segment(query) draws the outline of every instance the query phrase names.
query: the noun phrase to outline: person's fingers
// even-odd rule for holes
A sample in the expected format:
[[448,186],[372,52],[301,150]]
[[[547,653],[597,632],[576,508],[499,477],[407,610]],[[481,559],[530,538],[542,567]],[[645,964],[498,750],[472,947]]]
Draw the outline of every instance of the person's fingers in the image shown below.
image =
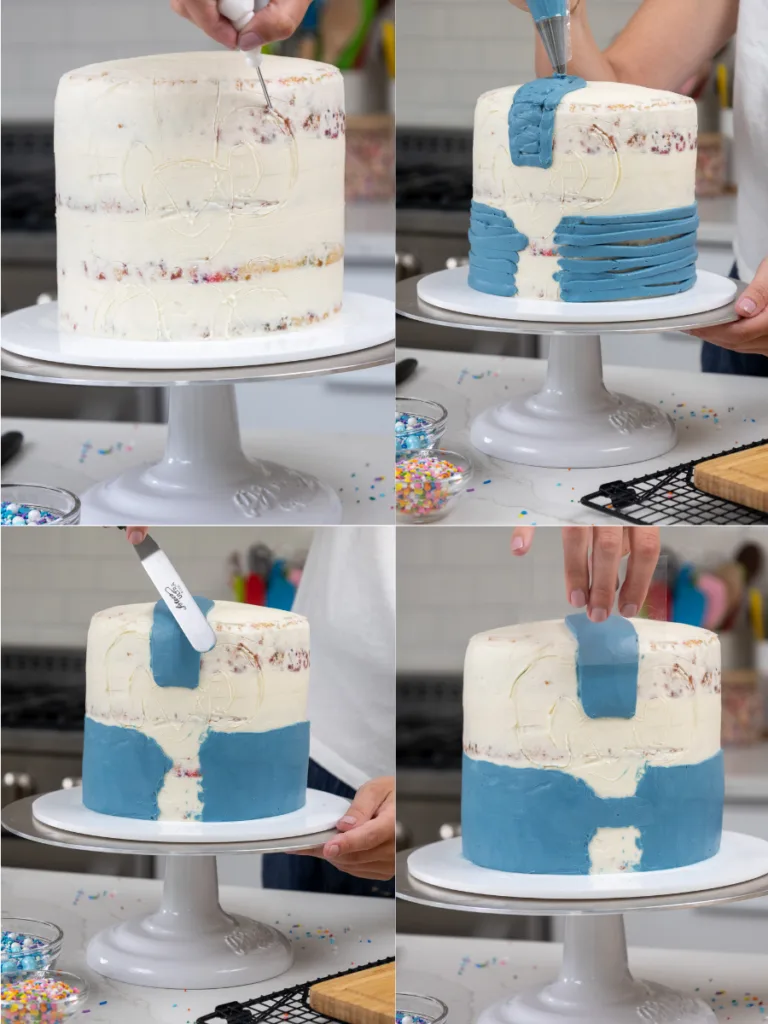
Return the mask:
[[355,877],[384,881],[391,879],[395,875],[394,853],[389,858],[366,864],[361,864],[355,861],[345,864],[338,862],[332,862],[333,866],[342,871]]
[[394,835],[394,821],[392,816],[385,815],[366,822],[347,832],[336,835],[325,844],[324,851],[326,858],[333,860],[339,857],[369,851],[393,839]]
[[768,257],[761,262],[753,279],[736,302],[735,309],[739,317],[751,318],[768,309]]
[[736,322],[724,325],[686,332],[704,341],[709,342],[729,350],[745,354],[758,354],[768,356],[768,310],[745,317]]
[[592,548],[592,576],[588,601],[588,612],[590,620],[594,622],[604,622],[610,614],[614,602],[624,540],[622,527],[615,526],[593,527]]
[[513,531],[511,542],[511,548],[513,555],[520,556],[525,554],[529,551],[533,541],[535,531],[535,527],[516,527]]
[[647,595],[658,560],[660,549],[660,535],[657,527],[633,527],[628,529],[630,548],[630,553],[625,580],[619,595],[619,610],[624,617],[635,617],[642,606]]
[[589,589],[589,574],[588,555],[591,536],[591,527],[562,527],[562,538],[564,561],[566,594],[570,605],[576,608],[584,608],[587,604]]
[[173,11],[196,25],[211,38],[230,49],[234,49],[237,45],[238,33],[230,21],[219,14],[216,0],[170,0],[170,4]]
[[292,855],[303,856],[312,856],[324,859],[324,846],[319,846],[300,850],[290,851]]
[[141,543],[146,537],[149,531],[149,527],[142,527],[132,526],[130,527],[126,527],[126,537],[129,542],[130,543],[135,545]]
[[385,802],[391,797],[394,790],[394,779],[390,777],[382,777],[371,780],[363,785],[357,792],[349,808],[338,822],[336,827],[343,832],[356,827],[373,818]]
[[287,39],[294,33],[301,23],[309,6],[310,0],[270,0],[267,6],[257,12],[248,24],[241,30],[237,45],[243,50],[252,50],[267,43]]

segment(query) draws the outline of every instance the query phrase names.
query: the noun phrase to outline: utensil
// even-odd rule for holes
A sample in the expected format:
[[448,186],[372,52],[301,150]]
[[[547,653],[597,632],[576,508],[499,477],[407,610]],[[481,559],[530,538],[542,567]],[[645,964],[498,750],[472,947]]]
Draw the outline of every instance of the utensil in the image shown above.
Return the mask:
[[412,377],[418,367],[418,361],[413,358],[407,358],[397,362],[395,368],[395,380],[396,386],[400,386]]
[[528,6],[555,74],[564,76],[567,72],[567,63],[570,56],[570,20],[567,0],[528,0]]
[[18,431],[10,431],[2,434],[1,443],[0,463],[3,467],[19,454],[23,443],[23,434]]
[[[221,15],[231,21],[238,33],[249,23],[255,13],[267,6],[270,0],[218,0],[218,10]],[[255,68],[263,91],[267,107],[270,111],[273,107],[261,69],[262,55],[260,47],[247,51],[242,51],[248,64]]]

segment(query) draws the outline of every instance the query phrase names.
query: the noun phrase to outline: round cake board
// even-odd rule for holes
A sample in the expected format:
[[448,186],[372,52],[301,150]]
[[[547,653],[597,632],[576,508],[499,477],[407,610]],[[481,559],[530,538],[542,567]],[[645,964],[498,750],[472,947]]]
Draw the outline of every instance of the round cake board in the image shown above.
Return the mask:
[[696,864],[669,870],[588,875],[555,875],[512,873],[477,866],[463,856],[461,837],[433,843],[415,850],[408,858],[408,870],[415,879],[438,887],[483,895],[531,899],[591,900],[643,896],[658,896],[693,892],[745,882],[768,874],[768,841],[749,835],[727,831],[723,833],[720,851],[716,856]]
[[182,843],[257,841],[307,835],[333,828],[351,804],[348,799],[312,789],[307,789],[307,799],[304,807],[291,813],[272,817],[235,822],[153,821],[107,815],[92,811],[85,807],[82,800],[82,786],[48,793],[36,799],[33,805],[33,815],[40,823],[65,831],[105,838]]
[[468,283],[469,267],[461,267],[429,274],[418,282],[417,295],[426,303],[455,312],[482,317],[555,323],[562,322],[594,324],[664,319],[707,312],[727,304],[738,291],[736,282],[723,276],[698,269],[696,283],[690,290],[675,295],[635,300],[577,303],[548,300],[490,295],[471,288]]
[[58,303],[46,303],[11,312],[2,319],[2,347],[12,353],[49,362],[107,368],[194,369],[273,364],[321,358],[365,349],[391,340],[395,335],[395,307],[391,301],[376,296],[350,292],[344,294],[341,313],[330,320],[301,329],[278,331],[260,337],[201,341],[150,341],[98,338],[70,334],[58,329]]

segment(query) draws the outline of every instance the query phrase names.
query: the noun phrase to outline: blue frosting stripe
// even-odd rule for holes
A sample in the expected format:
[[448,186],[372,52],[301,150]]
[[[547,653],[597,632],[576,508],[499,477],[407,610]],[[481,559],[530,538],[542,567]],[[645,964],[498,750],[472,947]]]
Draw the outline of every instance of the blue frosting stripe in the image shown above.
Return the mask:
[[518,231],[509,217],[501,210],[473,201],[471,205],[469,275],[468,282],[470,287],[482,292],[510,297],[517,293],[515,277],[519,260],[519,252],[527,246],[528,238]]
[[555,769],[514,768],[464,756],[462,775],[462,839],[464,856],[480,866],[512,872],[575,875],[590,873],[589,845],[598,828],[636,827],[639,831],[642,855],[636,870],[649,871],[679,867],[708,859],[718,852],[721,838],[724,791],[723,754],[719,751],[715,756],[697,764],[668,767],[647,766],[633,797],[602,799],[582,780]]
[[109,815],[152,820],[159,818],[158,795],[163,786],[166,774],[174,764],[154,739],[135,729],[119,726],[104,725],[86,716],[84,726],[83,768],[83,804],[91,810]]
[[630,620],[613,614],[604,623],[593,623],[584,612],[567,616],[564,622],[577,641],[576,667],[579,699],[586,715],[591,718],[633,718],[636,711],[639,662],[639,649],[637,633]]
[[555,76],[548,78],[536,79],[523,85],[515,92],[508,116],[509,147],[512,163],[518,166],[548,168],[552,166],[555,113],[561,99],[570,92],[587,86],[585,80],[575,76]]
[[[199,686],[200,653],[193,648],[180,628],[163,600],[159,600],[154,606],[152,626],[150,636],[150,666],[155,683],[159,686],[166,687],[174,686],[195,689]],[[194,597],[195,602],[206,617],[215,603],[208,598]]]

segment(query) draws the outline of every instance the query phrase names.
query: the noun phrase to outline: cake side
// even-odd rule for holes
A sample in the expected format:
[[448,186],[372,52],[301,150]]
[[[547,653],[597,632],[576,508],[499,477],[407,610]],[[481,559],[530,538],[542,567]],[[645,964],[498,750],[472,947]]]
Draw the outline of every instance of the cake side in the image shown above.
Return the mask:
[[265,57],[262,66],[275,111],[267,111],[256,71],[237,53],[214,52],[137,58],[94,65],[68,73],[60,80],[55,111],[59,307],[61,328],[81,335],[150,340],[197,340],[253,336],[317,323],[336,314],[341,307],[344,233],[344,108],[342,75],[331,66],[293,58]]
[[309,672],[309,627],[306,619],[290,613],[231,602],[208,602],[207,617],[218,639],[212,651],[193,658],[191,678],[178,653],[192,650],[173,622],[178,635],[169,637],[159,629],[164,603],[120,606],[95,614],[89,630],[86,663],[86,716],[83,779],[84,805],[103,813],[168,820],[223,821],[263,817],[295,810],[305,803],[310,729],[306,717]]
[[[471,638],[465,661],[462,826],[465,854],[476,863],[512,871],[576,874],[677,866],[714,855],[719,846],[723,788],[720,743],[720,673],[719,642],[714,634],[694,627],[639,619],[618,621],[636,632],[635,705],[623,718],[589,706],[584,695],[579,640],[562,620],[503,628]],[[603,661],[608,675],[593,682],[599,694],[619,676],[614,653]]]

